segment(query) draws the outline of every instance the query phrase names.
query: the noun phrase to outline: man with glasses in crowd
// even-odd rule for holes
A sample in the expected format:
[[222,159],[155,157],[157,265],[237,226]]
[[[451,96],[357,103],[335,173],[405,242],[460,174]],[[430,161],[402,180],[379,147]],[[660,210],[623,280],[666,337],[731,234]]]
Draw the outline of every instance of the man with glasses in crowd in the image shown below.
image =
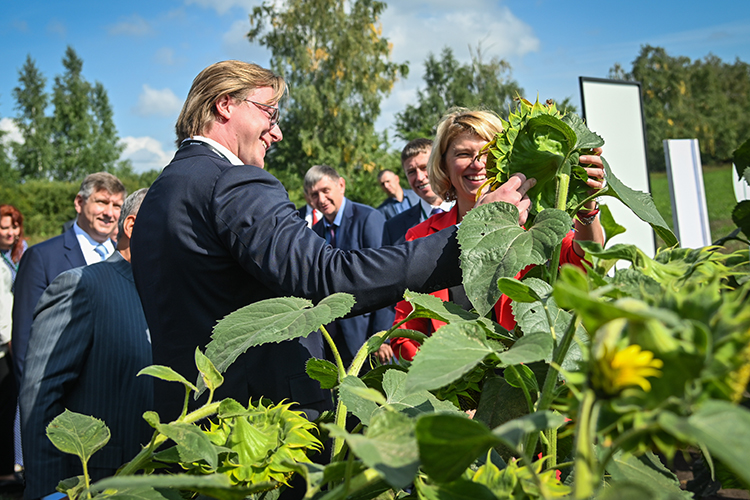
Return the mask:
[[[226,60],[205,68],[194,80],[176,125],[178,152],[149,190],[134,230],[132,246],[133,272],[152,338],[153,363],[170,366],[192,381],[199,375],[194,363],[194,349],[206,347],[216,321],[241,307],[265,299],[283,296],[305,297],[316,303],[334,292],[353,293],[356,303],[350,314],[357,315],[400,301],[405,289],[426,292],[455,285],[461,281],[455,227],[396,247],[347,251],[333,248],[306,226],[279,181],[263,169],[266,150],[283,137],[278,124],[278,103],[286,88],[282,78],[254,64]],[[243,403],[264,396],[276,402],[286,399],[297,402],[312,417],[331,406],[330,393],[305,374],[305,363],[311,354],[297,340],[252,347],[225,371],[225,383],[218,389],[215,398],[230,397]],[[155,381],[155,406],[163,421],[179,417],[185,394],[172,384]],[[520,187],[514,194],[521,211],[528,209],[528,198]],[[502,200],[497,190],[481,199],[481,203]]]

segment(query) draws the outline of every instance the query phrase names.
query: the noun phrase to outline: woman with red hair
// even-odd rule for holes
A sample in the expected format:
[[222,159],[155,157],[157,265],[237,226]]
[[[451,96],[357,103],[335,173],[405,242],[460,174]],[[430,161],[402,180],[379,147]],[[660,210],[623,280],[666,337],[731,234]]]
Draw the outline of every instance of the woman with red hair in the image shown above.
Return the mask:
[[15,486],[19,484],[15,471],[16,459],[14,449],[20,448],[20,439],[15,441],[14,419],[16,415],[17,401],[16,381],[12,375],[13,371],[10,359],[10,343],[12,320],[13,286],[21,257],[27,246],[23,238],[23,216],[18,209],[11,205],[0,205],[0,257],[3,261],[0,276],[0,465],[0,485]]
[[22,255],[27,248],[27,244],[23,237],[24,236],[23,223],[23,216],[18,209],[11,205],[0,205],[0,254],[5,264],[10,269],[13,283],[15,281],[18,265]]

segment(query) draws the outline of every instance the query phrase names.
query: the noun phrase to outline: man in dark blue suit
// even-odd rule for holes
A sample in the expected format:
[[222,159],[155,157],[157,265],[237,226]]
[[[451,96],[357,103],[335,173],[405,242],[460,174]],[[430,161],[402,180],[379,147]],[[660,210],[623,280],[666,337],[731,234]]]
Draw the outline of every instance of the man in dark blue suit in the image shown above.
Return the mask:
[[[278,102],[287,90],[283,78],[256,65],[239,61],[223,61],[207,67],[195,78],[176,124],[178,152],[149,189],[132,238],[133,272],[151,334],[154,363],[169,366],[193,381],[199,375],[194,363],[195,348],[208,344],[215,322],[241,307],[268,298],[291,296],[304,297],[316,302],[335,292],[351,293],[356,301],[350,315],[372,311],[399,301],[405,289],[428,292],[460,284],[459,251],[454,227],[400,246],[348,251],[333,248],[306,226],[279,181],[264,169],[266,151],[283,137],[278,121]],[[286,399],[297,402],[302,409],[317,410],[331,407],[330,391],[325,391],[304,372],[310,352],[297,340],[253,346],[225,371],[225,383],[216,391],[215,398],[231,397],[242,402],[263,396],[277,402]],[[174,384],[154,382],[156,409],[163,420],[179,417],[185,393]],[[481,203],[499,200],[499,189],[481,199]],[[207,393],[197,402],[189,402],[192,408],[206,400]]]
[[410,228],[422,222],[434,214],[450,210],[453,204],[452,202],[446,202],[433,192],[428,179],[427,166],[432,147],[432,141],[425,138],[411,140],[403,149],[401,155],[401,162],[408,182],[414,193],[418,195],[420,199],[414,206],[387,220],[384,227],[383,244],[387,245],[400,244],[404,242],[406,233]]
[[73,268],[101,261],[113,253],[115,249],[111,238],[116,229],[122,203],[127,193],[122,183],[114,176],[104,171],[88,175],[82,183],[79,192],[75,197],[74,204],[77,214],[76,222],[71,229],[60,235],[33,246],[25,252],[19,264],[19,270],[16,278],[13,313],[12,350],[16,380],[20,385],[29,339],[33,312],[40,297],[46,288],[60,273]]
[[150,428],[140,416],[153,406],[153,383],[151,377],[135,377],[139,370],[151,364],[151,349],[146,322],[134,282],[130,265],[130,237],[139,207],[147,189],[134,192],[124,203],[119,224],[117,251],[106,261],[66,271],[59,275],[43,293],[35,313],[20,394],[23,451],[25,459],[25,500],[32,500],[54,493],[59,480],[83,474],[79,457],[58,451],[47,438],[45,430],[50,421],[66,409],[102,419],[112,432],[110,441],[90,458],[88,465],[90,476],[95,480],[114,474],[118,467],[137,454],[150,437]]
[[378,175],[378,181],[381,187],[388,197],[384,202],[380,204],[377,208],[385,217],[388,220],[410,208],[416,206],[419,202],[418,196],[412,191],[408,189],[402,189],[399,176],[395,173],[389,170],[381,170]]
[[[348,200],[345,196],[346,181],[331,166],[317,165],[310,168],[304,177],[304,190],[311,204],[323,214],[323,219],[313,226],[313,230],[332,246],[344,250],[358,250],[366,248],[377,248],[381,246],[385,218],[380,212],[368,206]],[[326,327],[335,342],[344,363],[348,365],[365,341],[376,332],[389,329],[393,322],[393,316],[388,309],[379,309],[369,313],[365,313],[354,317],[338,319]],[[329,354],[329,360],[334,361]]]

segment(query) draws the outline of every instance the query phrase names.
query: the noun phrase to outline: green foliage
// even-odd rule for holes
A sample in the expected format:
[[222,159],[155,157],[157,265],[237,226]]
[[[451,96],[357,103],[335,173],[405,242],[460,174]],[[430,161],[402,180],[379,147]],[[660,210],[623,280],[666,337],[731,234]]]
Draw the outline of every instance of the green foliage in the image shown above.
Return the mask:
[[424,63],[425,71],[423,76],[425,88],[417,91],[417,104],[408,104],[403,111],[396,114],[395,125],[397,136],[406,141],[422,137],[433,137],[438,122],[448,109],[457,106],[491,110],[502,116],[506,117],[514,96],[524,92],[511,77],[510,65],[504,60],[494,57],[488,62],[484,62],[481,47],[471,52],[471,63],[463,64],[456,60],[452,50],[446,46],[442,52],[440,60],[430,53]]
[[[72,182],[80,181],[87,174],[99,171],[113,171],[123,150],[114,124],[112,107],[104,87],[99,81],[92,85],[82,76],[83,61],[69,45],[62,61],[64,73],[55,77],[51,96],[45,91],[46,79],[38,69],[33,59],[29,55],[19,74],[19,84],[13,91],[17,115],[14,120],[23,138],[22,143],[14,143],[12,147],[16,170],[21,179],[50,179]],[[50,103],[54,107],[50,116],[46,110]]]
[[17,172],[13,168],[10,156],[9,154],[11,149],[9,144],[6,144],[5,136],[7,132],[0,130],[0,183],[10,183],[16,180],[17,176]]
[[745,136],[750,124],[750,117],[746,111],[750,106],[750,65],[738,59],[732,64],[726,63],[714,55],[708,55],[702,60],[691,61],[687,56],[670,56],[664,48],[645,45],[627,73],[621,68],[614,71],[615,75],[624,79],[641,82],[648,150],[649,169],[659,171],[666,169],[662,143],[663,139],[695,138],[699,140],[703,164],[726,161]]
[[[270,342],[279,342],[305,336],[322,324],[326,324],[347,314],[355,303],[351,295],[335,294],[321,300],[314,308],[309,300],[296,298],[280,298],[257,302],[244,307],[228,315],[215,327],[211,342],[206,347],[206,354],[216,366],[219,372],[223,372],[243,353],[251,347]],[[201,390],[204,386],[200,379],[197,385]]]
[[564,211],[548,210],[539,215],[533,228],[527,231],[518,225],[518,212],[515,206],[504,204],[487,204],[469,212],[459,228],[461,245],[461,264],[465,279],[465,287],[467,295],[479,314],[483,315],[490,311],[501,295],[496,285],[500,278],[512,278],[528,265],[545,263],[551,256],[556,246],[560,244],[569,230],[571,223],[570,217]]
[[14,120],[23,138],[23,144],[13,144],[13,152],[21,178],[28,179],[45,179],[49,177],[53,162],[53,148],[51,140],[52,128],[51,118],[46,115],[46,109],[49,102],[49,96],[45,91],[46,79],[40,72],[31,56],[27,56],[24,66],[19,71],[19,85],[13,89],[13,95],[16,102],[15,108],[18,113]]
[[380,112],[380,101],[389,94],[397,77],[408,73],[408,65],[392,63],[389,59],[391,50],[387,39],[382,36],[378,19],[387,4],[372,0],[294,0],[283,4],[268,2],[254,8],[250,16],[252,28],[247,37],[271,50],[271,65],[274,71],[285,77],[290,89],[289,99],[282,103],[280,127],[286,137],[267,154],[266,167],[282,181],[296,199],[295,193],[301,194],[301,180],[308,168],[316,164],[328,164],[348,179],[348,196],[355,201],[376,205],[384,198],[375,179],[380,168],[400,169],[397,156],[388,152],[387,136],[375,133],[374,124]]
[[68,410],[64,412],[51,421],[47,428],[47,435],[54,445],[63,452],[77,455],[83,462],[87,462],[91,456],[105,445],[111,437],[109,430],[102,421],[88,416],[77,414]]
[[109,100],[102,84],[98,82],[92,86],[82,75],[83,61],[69,45],[63,59],[64,73],[56,77],[53,89],[52,102],[54,109],[51,124],[54,154],[50,172],[52,178],[73,181],[93,172],[112,170],[123,149],[118,143],[118,139],[112,119],[113,115]]
[[79,189],[79,185],[67,182],[56,182],[41,180],[32,180],[24,183],[0,184],[0,195],[4,202],[16,206],[24,216],[24,231],[27,237],[40,240],[49,238],[61,233],[63,224],[76,216],[73,200]]

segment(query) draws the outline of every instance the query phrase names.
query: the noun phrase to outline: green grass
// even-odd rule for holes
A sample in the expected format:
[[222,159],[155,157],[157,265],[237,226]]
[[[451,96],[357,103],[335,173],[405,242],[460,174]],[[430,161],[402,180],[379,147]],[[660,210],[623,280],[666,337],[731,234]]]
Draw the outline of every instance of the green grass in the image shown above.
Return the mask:
[[[703,167],[703,178],[711,235],[714,241],[731,233],[736,227],[731,218],[731,213],[736,203],[732,182],[731,164],[726,165]],[[650,179],[652,195],[657,208],[671,228],[674,229],[669,191],[668,180],[666,173],[650,173]],[[745,247],[741,242],[732,241],[727,244],[727,249],[732,251]],[[664,243],[659,239],[659,246]]]

